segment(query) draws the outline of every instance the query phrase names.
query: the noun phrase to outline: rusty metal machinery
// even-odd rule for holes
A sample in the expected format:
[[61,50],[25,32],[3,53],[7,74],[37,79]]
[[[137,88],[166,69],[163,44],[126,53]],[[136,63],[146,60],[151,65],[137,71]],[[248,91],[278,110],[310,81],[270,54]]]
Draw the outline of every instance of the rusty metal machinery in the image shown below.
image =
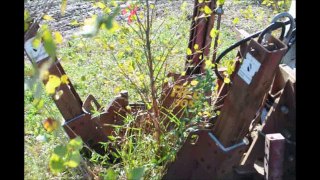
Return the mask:
[[[220,111],[219,115],[211,119],[210,126],[201,126],[190,132],[185,142],[177,154],[175,161],[168,164],[166,173],[163,179],[266,179],[270,180],[281,179],[295,179],[295,142],[296,138],[295,133],[296,112],[295,99],[295,71],[285,64],[281,64],[288,51],[293,51],[291,47],[292,41],[295,37],[295,31],[294,20],[287,14],[283,14],[291,20],[279,23],[277,18],[265,29],[239,41],[228,48],[215,59],[215,53],[212,60],[216,65],[213,70],[216,74],[219,87],[219,93],[216,101],[211,102],[211,92],[202,92],[208,97],[207,102],[213,108]],[[128,102],[128,93],[124,91],[114,98],[108,106],[102,107],[91,94],[82,102],[71,82],[60,87],[64,92],[58,100],[53,98],[65,121],[63,127],[70,138],[80,136],[86,145],[100,154],[106,153],[98,142],[109,142],[108,136],[114,134],[114,128],[104,124],[123,125],[123,117],[129,114],[136,114],[140,111],[147,111],[144,104],[133,104]],[[200,57],[209,56],[211,40],[210,31],[214,26],[216,15],[218,18],[217,29],[221,19],[222,7],[216,7],[216,1],[207,1],[200,3],[196,0],[191,26],[189,48],[193,51],[196,43],[203,52],[191,55],[187,55],[185,69],[187,73],[183,76],[169,72],[168,76],[173,78],[173,82],[163,84],[163,91],[160,101],[161,117],[165,123],[169,123],[167,116],[171,113],[179,119],[186,117],[193,118],[188,114],[183,110],[193,105],[191,100],[197,98],[199,92],[192,92],[184,88],[183,84],[189,83],[196,78],[205,78],[205,64]],[[219,68],[219,63],[225,54],[240,46],[237,56],[234,73],[230,77],[232,83],[228,84],[223,83],[223,68]],[[33,51],[40,51],[40,49],[26,49],[27,55],[39,68],[50,58],[40,53],[36,56],[32,55]],[[61,77],[65,73],[58,59],[56,59],[49,69],[49,73]],[[38,28],[35,23],[25,36],[26,47],[35,35]],[[206,5],[214,10],[208,19],[198,18],[203,12],[199,10]],[[271,32],[282,27],[280,38],[272,36]],[[98,109],[100,114],[95,116],[90,112],[94,109]],[[285,26],[289,23],[291,30],[285,33]],[[126,107],[131,106],[130,112]]]

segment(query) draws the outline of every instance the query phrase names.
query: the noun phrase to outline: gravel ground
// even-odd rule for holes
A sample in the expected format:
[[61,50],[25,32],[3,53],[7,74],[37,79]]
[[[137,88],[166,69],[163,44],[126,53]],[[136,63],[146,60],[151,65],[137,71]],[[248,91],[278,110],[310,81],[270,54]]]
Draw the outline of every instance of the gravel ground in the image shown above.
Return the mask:
[[[68,38],[75,32],[79,30],[79,27],[74,26],[70,24],[72,21],[83,22],[87,18],[91,17],[93,14],[97,14],[102,13],[101,9],[93,7],[94,2],[74,0],[68,0],[67,8],[66,8],[64,16],[61,15],[60,10],[61,4],[61,0],[54,0],[51,5],[46,14],[54,18],[54,21],[46,21],[50,27],[54,31],[60,31],[64,38]],[[47,4],[50,3],[50,0],[35,0],[25,3],[25,7],[30,13],[31,17],[35,18],[39,16],[43,11]],[[156,16],[158,17],[162,15],[165,9],[171,10],[179,9],[183,1],[181,0],[170,2],[166,0],[159,0],[158,2]],[[194,4],[194,0],[184,0],[188,3],[187,8],[192,9]],[[121,14],[116,19],[121,21],[121,17],[124,18]],[[119,7],[123,7],[126,5],[120,2],[121,6]],[[45,22],[45,21],[41,21],[40,24]],[[190,11],[190,12],[192,16],[192,11]]]
[[[56,20],[47,22],[53,31],[57,31],[61,32],[65,39],[71,36],[70,35],[76,31],[80,28],[69,24],[73,21],[82,22],[87,18],[91,17],[93,14],[97,14],[101,13],[101,9],[93,7],[94,2],[79,0],[67,0],[67,6],[64,17],[60,13],[61,0],[36,0],[30,1],[25,3],[25,8],[30,11],[31,17],[35,17],[39,16],[46,6],[52,1],[52,4],[46,13]],[[224,14],[221,23],[228,27],[232,27],[234,26],[232,22],[234,18],[239,17],[240,21],[237,28],[245,30],[250,33],[253,33],[261,29],[260,26],[268,23],[270,19],[270,15],[273,16],[270,9],[265,8],[260,6],[252,1],[247,0],[237,4],[233,3],[233,0],[226,0],[224,7]],[[164,8],[172,11],[179,9],[183,1],[183,0],[170,1],[166,0],[159,0],[157,7],[157,17],[162,15]],[[251,19],[246,19],[240,11],[246,9],[248,5],[252,5],[252,11],[256,17]],[[184,0],[188,3],[187,8],[190,9],[190,14],[192,17],[193,8],[194,4],[194,0]],[[262,10],[263,12],[262,20],[257,20],[256,15],[257,17]],[[120,16],[115,19],[119,20]],[[44,21],[40,22],[44,24]]]

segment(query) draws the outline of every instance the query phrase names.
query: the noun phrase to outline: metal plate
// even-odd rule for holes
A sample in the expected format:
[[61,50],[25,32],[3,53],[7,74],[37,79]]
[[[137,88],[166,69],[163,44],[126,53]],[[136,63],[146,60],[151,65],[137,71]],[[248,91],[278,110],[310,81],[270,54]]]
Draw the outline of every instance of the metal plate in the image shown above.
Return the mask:
[[33,47],[32,43],[35,38],[36,37],[33,37],[26,41],[24,46],[26,51],[26,52],[31,59],[33,61],[37,63],[41,61],[42,60],[46,59],[48,57],[50,56],[46,53],[46,52],[44,47],[42,43],[40,43],[39,47],[35,48],[36,47]]

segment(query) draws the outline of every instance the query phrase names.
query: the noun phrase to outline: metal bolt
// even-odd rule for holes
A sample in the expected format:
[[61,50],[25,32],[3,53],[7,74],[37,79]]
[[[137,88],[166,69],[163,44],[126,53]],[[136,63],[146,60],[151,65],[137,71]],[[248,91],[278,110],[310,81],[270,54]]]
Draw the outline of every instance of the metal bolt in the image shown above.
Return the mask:
[[287,106],[283,105],[284,106],[280,106],[282,107],[280,108],[282,113],[287,114],[288,114],[289,110]]
[[248,138],[244,137],[243,140],[243,141],[247,146],[249,143],[249,142]]

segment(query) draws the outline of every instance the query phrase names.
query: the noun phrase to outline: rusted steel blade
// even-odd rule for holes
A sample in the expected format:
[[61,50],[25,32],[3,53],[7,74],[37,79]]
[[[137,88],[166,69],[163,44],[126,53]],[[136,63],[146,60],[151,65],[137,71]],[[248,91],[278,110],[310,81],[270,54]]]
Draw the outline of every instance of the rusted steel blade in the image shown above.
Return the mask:
[[233,170],[239,163],[242,155],[248,147],[245,143],[240,143],[232,147],[227,148],[218,143],[212,138],[210,130],[199,130],[190,133],[187,139],[179,151],[175,160],[175,161],[168,165],[168,169],[166,174],[163,179],[217,179],[231,179],[233,175]]

